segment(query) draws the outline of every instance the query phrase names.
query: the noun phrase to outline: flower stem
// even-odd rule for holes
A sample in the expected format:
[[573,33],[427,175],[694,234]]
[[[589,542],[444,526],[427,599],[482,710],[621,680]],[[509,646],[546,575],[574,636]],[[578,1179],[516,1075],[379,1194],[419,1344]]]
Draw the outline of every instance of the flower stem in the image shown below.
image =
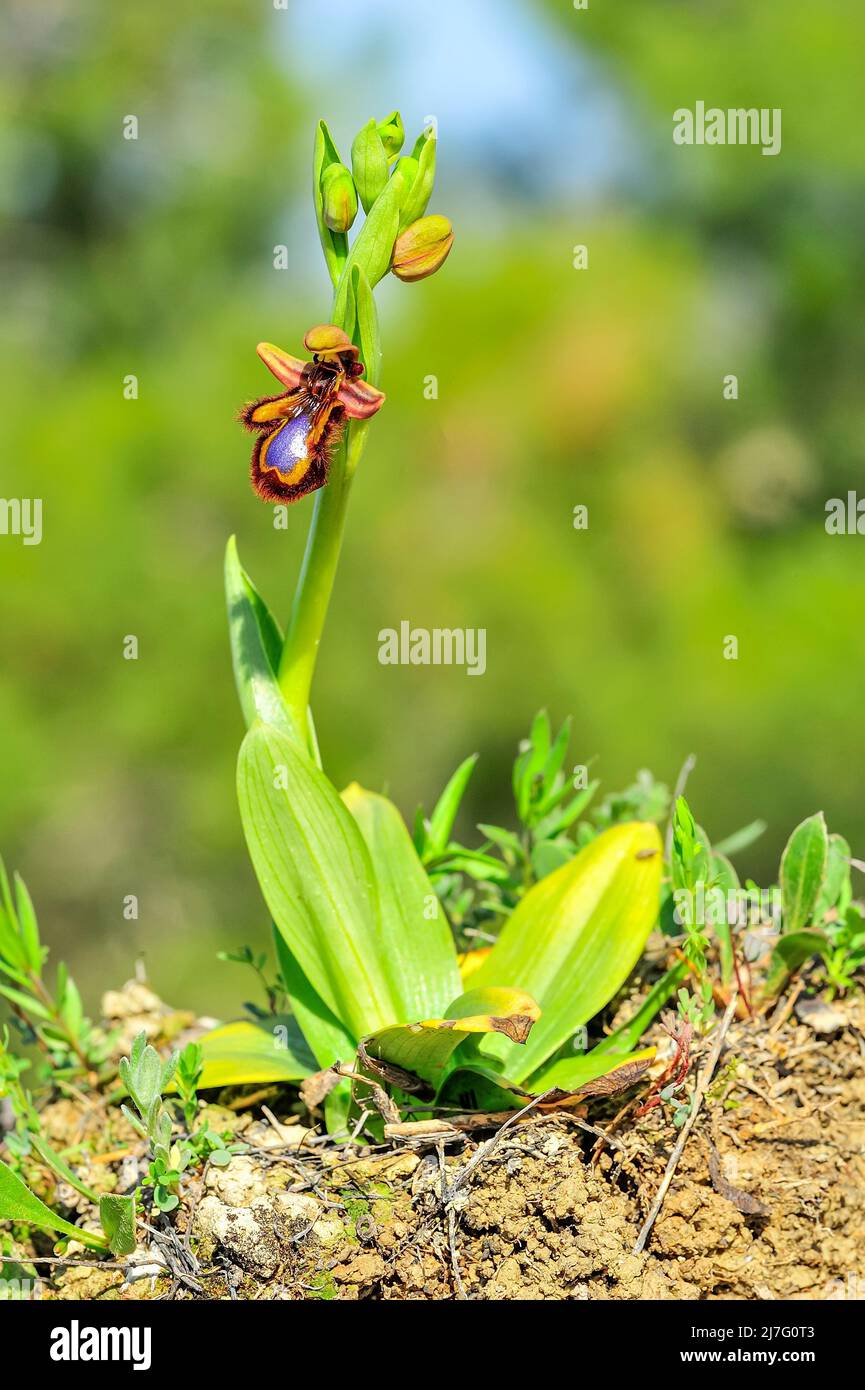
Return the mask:
[[318,492],[279,667],[278,680],[287,704],[299,730],[306,731],[310,693],[318,652],[333,588],[341,549],[351,485],[366,439],[366,424],[350,423],[346,437],[332,463],[327,485]]

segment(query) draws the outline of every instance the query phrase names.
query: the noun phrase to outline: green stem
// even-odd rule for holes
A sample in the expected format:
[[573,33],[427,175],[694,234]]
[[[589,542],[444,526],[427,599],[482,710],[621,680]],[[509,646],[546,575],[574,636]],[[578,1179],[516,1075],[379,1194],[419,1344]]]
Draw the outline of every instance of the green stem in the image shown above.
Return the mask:
[[366,425],[350,424],[347,436],[331,466],[328,483],[317,495],[305,552],[281,657],[278,678],[281,689],[298,728],[305,732],[312,681],[339,560],[352,481],[365,444]]

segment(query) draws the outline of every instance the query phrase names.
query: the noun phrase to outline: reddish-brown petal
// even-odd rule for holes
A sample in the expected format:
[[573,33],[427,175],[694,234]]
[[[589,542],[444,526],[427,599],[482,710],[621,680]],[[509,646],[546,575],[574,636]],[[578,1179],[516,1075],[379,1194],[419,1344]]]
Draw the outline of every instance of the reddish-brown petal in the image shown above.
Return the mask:
[[303,380],[304,371],[308,364],[303,361],[288,354],[274,345],[263,341],[257,345],[257,352],[260,358],[277,379],[291,389],[297,388]]
[[355,378],[345,382],[338,392],[338,398],[348,417],[356,419],[368,419],[377,413],[386,400],[385,394],[360,378]]

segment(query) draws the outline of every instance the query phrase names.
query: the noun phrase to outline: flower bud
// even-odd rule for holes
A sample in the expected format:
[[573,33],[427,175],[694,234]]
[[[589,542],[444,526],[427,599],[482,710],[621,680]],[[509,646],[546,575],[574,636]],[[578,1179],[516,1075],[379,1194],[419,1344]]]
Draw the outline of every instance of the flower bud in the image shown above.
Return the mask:
[[356,217],[358,209],[357,191],[350,171],[341,163],[332,163],[324,169],[321,179],[322,213],[326,225],[332,232],[345,233],[351,227]]
[[352,167],[355,183],[364,211],[368,212],[388,182],[388,160],[385,148],[374,119],[371,119],[356,136],[352,146]]
[[403,146],[405,139],[405,132],[401,116],[398,111],[394,111],[377,125],[377,132],[380,138],[388,160],[393,160],[399,153]]
[[413,282],[427,277],[437,271],[447,258],[454,240],[452,225],[446,217],[439,215],[430,215],[415,221],[398,236],[394,246],[391,269],[398,278],[406,282]]

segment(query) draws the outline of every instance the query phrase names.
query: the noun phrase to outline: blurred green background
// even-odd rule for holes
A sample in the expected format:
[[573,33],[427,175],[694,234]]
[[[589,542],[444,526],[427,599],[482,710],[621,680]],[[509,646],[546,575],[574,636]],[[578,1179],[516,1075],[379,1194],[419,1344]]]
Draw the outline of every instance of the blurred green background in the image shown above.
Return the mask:
[[[715,837],[761,815],[771,828],[739,867],[769,880],[789,827],[819,806],[862,854],[865,823],[860,777],[865,659],[863,539],[825,534],[825,503],[862,480],[865,156],[859,115],[865,12],[854,0],[618,0],[576,12],[569,0],[448,0],[433,7],[340,0],[275,9],[270,0],[184,0],[136,5],[9,0],[4,11],[0,202],[3,222],[2,496],[43,498],[42,545],[1,536],[0,846],[29,881],[47,941],[65,954],[90,997],[127,977],[142,953],[153,985],[174,1002],[224,1014],[248,991],[248,981],[214,959],[217,946],[266,942],[266,918],[245,854],[233,795],[233,765],[241,733],[226,642],[220,568],[228,534],[277,612],[286,613],[311,504],[299,505],[281,532],[247,485],[248,442],[233,420],[240,403],[272,388],[253,348],[264,337],[297,352],[305,328],[328,317],[329,290],[312,219],[308,180],[315,120],[327,116],[345,155],[360,124],[400,106],[412,139],[429,115],[439,122],[439,178],[431,209],[452,217],[458,240],[444,272],[420,285],[381,286],[386,407],[376,422],[353,500],[348,539],[313,696],[326,765],[333,778],[387,789],[409,817],[470,750],[482,753],[462,824],[507,817],[512,753],[537,706],[574,716],[573,762],[591,759],[609,791],[646,765],[670,783],[688,752],[699,758],[689,789],[696,813]],[[783,151],[674,146],[671,112],[696,103],[783,108]],[[422,627],[486,627],[488,673],[378,665],[378,631],[405,619]],[[740,400],[723,400],[725,374],[739,375]],[[123,921],[122,899],[139,896],[139,921]],[[573,507],[589,506],[589,530],[573,530]],[[125,635],[139,637],[139,661],[123,660]],[[589,246],[589,269],[573,269],[573,246]],[[139,140],[122,139],[127,114],[140,119]],[[739,637],[739,661],[721,655],[728,634]],[[288,246],[288,269],[273,269],[273,247]],[[126,375],[138,376],[139,399],[123,399]],[[427,376],[438,377],[438,400],[424,399]]]

